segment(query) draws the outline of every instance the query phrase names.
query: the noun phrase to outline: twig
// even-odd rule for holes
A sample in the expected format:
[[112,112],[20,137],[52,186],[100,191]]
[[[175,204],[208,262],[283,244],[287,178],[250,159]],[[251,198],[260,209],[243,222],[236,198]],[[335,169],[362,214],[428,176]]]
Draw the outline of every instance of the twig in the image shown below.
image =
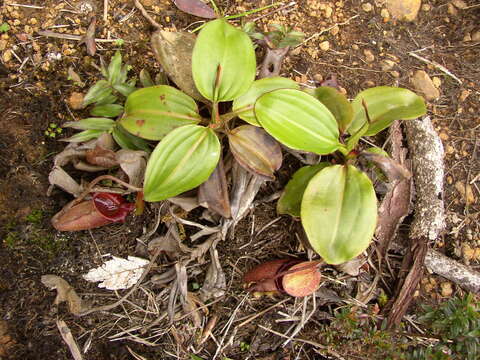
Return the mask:
[[81,354],[81,352],[69,328],[66,323],[62,320],[57,320],[56,324],[59,331],[62,337],[62,338],[67,345],[74,359],[75,360],[83,360],[83,358]]
[[[49,30],[41,30],[37,32],[37,33],[42,36],[50,37],[68,40],[78,41],[82,41],[84,40],[84,36],[82,36],[70,34],[57,33]],[[109,43],[117,41],[117,39],[107,39],[97,38],[96,37],[95,42],[104,43]]]
[[287,298],[283,300],[251,316],[236,326],[238,328],[242,327],[257,318],[263,315],[276,307],[277,307],[283,304],[289,300],[291,299]]
[[82,312],[77,315],[79,316],[83,316],[99,311],[108,311],[122,304],[131,294],[137,290],[142,282],[153,267],[155,262],[159,255],[162,249],[157,248],[151,259],[149,264],[145,269],[140,278],[133,288],[127,292],[124,296],[115,302],[111,304],[95,307]]
[[108,0],[104,0],[103,13],[103,18],[104,22],[107,22],[108,18],[108,12],[109,2]]
[[21,7],[37,9],[44,9],[44,7],[43,6],[29,5],[25,4],[11,3],[7,3],[6,6],[12,6]]
[[442,254],[430,248],[425,259],[425,266],[431,271],[455,283],[466,290],[475,293],[480,293],[480,273],[472,270],[466,266],[453,260]]
[[[327,351],[330,355],[334,356],[338,359],[343,360],[345,360],[342,356],[334,351],[323,345],[313,341],[297,338],[293,338],[292,341],[295,341],[311,345],[320,349]],[[283,334],[273,330],[265,327],[259,324],[258,327],[259,327],[266,331],[283,338],[289,339],[289,337]]]
[[313,34],[313,35],[306,39],[300,44],[295,47],[296,48],[303,45],[311,40],[316,38],[338,26],[346,25],[347,24],[352,20],[360,16],[358,14],[351,17],[345,21],[341,23],[337,23],[317,33]]
[[139,0],[134,0],[134,3],[137,8],[145,18],[149,21],[151,25],[158,29],[160,29],[163,27],[153,19],[147,12]]
[[293,1],[289,3],[268,13],[253,19],[253,22],[255,22],[263,18],[267,17],[283,10],[293,6],[296,5],[296,1]]
[[456,76],[443,66],[433,61],[427,59],[419,55],[414,52],[409,52],[408,54],[413,57],[423,62],[431,65],[435,67],[446,74],[447,75],[451,77],[455,80],[461,85],[462,81]]

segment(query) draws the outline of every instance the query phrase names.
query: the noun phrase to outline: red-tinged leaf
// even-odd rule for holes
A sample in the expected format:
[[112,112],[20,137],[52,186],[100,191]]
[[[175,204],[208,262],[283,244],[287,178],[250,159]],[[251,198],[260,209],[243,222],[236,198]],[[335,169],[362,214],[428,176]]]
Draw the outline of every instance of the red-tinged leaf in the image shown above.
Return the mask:
[[221,159],[207,181],[200,185],[198,193],[198,200],[200,204],[205,205],[211,210],[226,218],[231,218],[231,211],[227,184],[223,162]]
[[123,222],[128,214],[135,209],[135,204],[126,202],[125,200],[121,195],[112,193],[97,193],[93,195],[93,202],[96,210],[106,219],[112,222]]
[[312,262],[301,262],[289,268],[288,273],[283,276],[282,280],[283,290],[290,295],[296,297],[303,297],[314,293],[317,289],[321,280],[321,275],[317,265],[319,263],[314,261]]
[[195,16],[210,19],[212,19],[216,17],[214,10],[200,0],[174,0],[175,5],[182,11]]
[[66,210],[63,209],[52,218],[52,224],[55,229],[59,231],[77,231],[90,229],[102,226],[111,223],[111,221],[102,216],[96,209],[92,199],[87,201],[84,201]]
[[274,172],[280,168],[282,161],[282,154],[280,146],[276,140],[274,139],[262,129],[258,127],[250,125],[243,125],[232,130],[228,135],[230,148],[235,158],[239,163],[243,167],[252,172],[258,175],[264,176],[270,179],[274,180]]

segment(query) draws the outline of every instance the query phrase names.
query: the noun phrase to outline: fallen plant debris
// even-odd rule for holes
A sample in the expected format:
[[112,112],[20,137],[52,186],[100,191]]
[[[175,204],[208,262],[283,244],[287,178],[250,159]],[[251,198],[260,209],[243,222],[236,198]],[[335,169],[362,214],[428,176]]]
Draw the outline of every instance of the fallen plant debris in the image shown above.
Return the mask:
[[99,282],[98,287],[107,289],[108,290],[117,290],[130,288],[138,282],[145,268],[149,263],[149,261],[138,257],[130,256],[126,259],[113,256],[113,259],[107,261],[99,267],[91,270],[83,276],[84,279],[91,282]]
[[78,315],[88,308],[77,294],[74,288],[66,281],[60,277],[55,275],[43,275],[41,278],[42,283],[47,287],[52,290],[57,290],[57,295],[54,302],[55,305],[58,305],[63,302],[67,302],[68,307],[70,312],[74,315]]

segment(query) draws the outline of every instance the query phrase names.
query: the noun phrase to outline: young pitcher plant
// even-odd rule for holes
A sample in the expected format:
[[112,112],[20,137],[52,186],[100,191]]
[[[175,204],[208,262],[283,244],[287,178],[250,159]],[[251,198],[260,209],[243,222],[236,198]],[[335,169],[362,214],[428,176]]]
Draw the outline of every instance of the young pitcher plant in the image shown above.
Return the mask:
[[[297,83],[291,79],[276,77],[255,80],[256,62],[254,46],[249,36],[243,31],[229,24],[226,19],[218,19],[205,24],[195,41],[191,56],[191,78],[176,84],[181,90],[168,85],[152,86],[130,92],[116,126],[129,133],[128,141],[132,138],[159,141],[149,158],[144,181],[144,199],[150,202],[165,200],[201,185],[221,166],[222,142],[227,137],[230,150],[238,163],[248,170],[267,179],[273,179],[282,161],[281,148],[275,140],[290,148],[322,155],[334,154],[336,163],[323,162],[313,166],[301,168],[288,184],[278,204],[278,212],[300,217],[310,244],[326,263],[337,264],[350,260],[368,247],[375,229],[377,216],[377,201],[372,181],[355,166],[357,154],[355,150],[361,137],[374,135],[387,127],[395,120],[416,118],[426,112],[424,100],[409,90],[390,87],[378,87],[363,91],[350,103],[343,94],[331,87],[321,87],[313,91],[302,91]],[[232,124],[237,117],[248,123],[232,128]],[[232,102],[230,112],[222,112]],[[189,83],[194,83],[196,89],[187,88]],[[203,104],[199,107],[196,100]]]

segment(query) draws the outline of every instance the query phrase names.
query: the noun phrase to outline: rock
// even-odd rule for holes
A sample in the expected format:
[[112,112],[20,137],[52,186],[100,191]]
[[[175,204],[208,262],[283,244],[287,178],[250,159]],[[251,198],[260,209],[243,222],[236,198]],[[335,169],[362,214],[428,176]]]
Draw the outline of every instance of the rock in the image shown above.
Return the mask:
[[380,14],[381,16],[384,20],[388,20],[390,18],[390,14],[388,10],[386,9],[382,9]]
[[382,71],[388,71],[392,69],[395,65],[395,62],[391,60],[386,59],[381,62],[381,67]]
[[357,44],[353,44],[352,47],[353,50],[359,50],[359,46]]
[[458,15],[458,12],[457,8],[454,7],[452,3],[449,3],[447,7],[447,10],[448,14],[449,14],[455,17],[456,16]]
[[313,78],[316,82],[321,83],[323,80],[323,76],[319,73],[318,73],[314,75]]
[[0,51],[6,50],[5,49],[6,47],[8,42],[6,41],[8,40],[0,40]]
[[408,21],[412,21],[416,19],[418,12],[421,6],[421,0],[387,0],[387,7],[389,12],[393,18],[400,20]]
[[334,36],[338,34],[340,29],[339,30],[339,26],[337,25],[333,27],[330,31],[330,33]]
[[319,46],[322,51],[327,51],[331,48],[330,47],[329,41],[323,41]]
[[424,95],[427,100],[434,100],[440,98],[440,92],[435,86],[431,79],[425,71],[418,70],[414,75],[411,81],[416,90]]
[[469,6],[464,2],[466,1],[460,0],[453,0],[451,3],[456,7],[459,9],[463,9],[462,10],[467,8]]
[[154,0],[140,0],[140,1],[144,7],[145,6],[149,7],[152,6],[154,4]]
[[459,192],[463,199],[466,205],[470,205],[475,203],[476,201],[475,194],[474,196],[473,190],[470,184],[466,184],[458,180],[455,184],[455,189]]
[[365,12],[369,12],[373,10],[373,6],[369,3],[366,3],[362,4],[361,8],[362,6],[362,8]]
[[11,50],[6,50],[3,54],[3,60],[5,63],[9,62],[12,58],[12,54]]
[[463,89],[465,90],[462,90],[460,95],[459,98],[459,102],[464,102],[468,97],[471,93],[471,91],[467,89]]
[[475,32],[471,35],[471,37],[472,41],[476,41],[474,42],[480,41],[480,30]]
[[394,78],[398,78],[400,77],[400,73],[397,71],[391,71],[390,73]]
[[449,297],[451,296],[453,292],[452,285],[450,282],[443,282],[440,284],[441,290],[441,295],[444,297]]
[[471,34],[467,32],[464,36],[463,39],[464,42],[468,42],[472,41]]
[[375,60],[375,56],[373,55],[372,51],[367,49],[368,50],[364,50],[365,60],[366,62],[370,63],[374,61]]
[[439,89],[442,83],[441,79],[437,77],[433,77],[432,80],[433,83],[437,89]]
[[82,93],[77,92],[73,92],[68,99],[68,103],[71,108],[75,110],[78,110],[83,108],[83,104],[84,94]]
[[422,11],[427,12],[429,12],[431,10],[431,6],[429,4],[426,4],[422,5]]
[[299,46],[295,48],[291,51],[290,50],[290,55],[295,56],[299,55],[302,49],[301,46]]
[[328,6],[327,6],[325,10],[325,18],[330,18],[332,15],[333,11],[332,7]]

